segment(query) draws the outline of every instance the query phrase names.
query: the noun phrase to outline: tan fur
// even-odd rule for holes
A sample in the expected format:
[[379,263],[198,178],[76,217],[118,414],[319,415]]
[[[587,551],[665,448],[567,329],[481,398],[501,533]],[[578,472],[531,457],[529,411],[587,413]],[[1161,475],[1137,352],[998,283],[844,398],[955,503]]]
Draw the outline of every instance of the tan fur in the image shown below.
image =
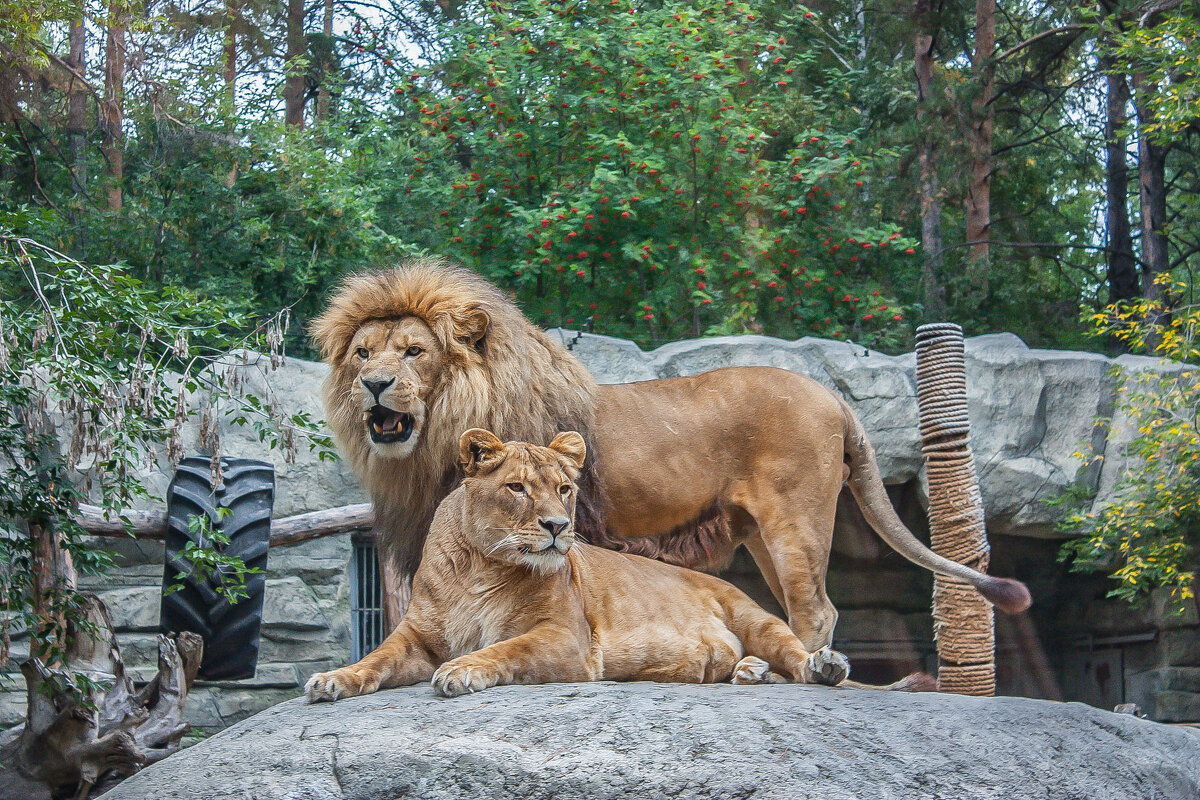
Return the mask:
[[[419,261],[400,268],[349,278],[313,331],[332,370],[325,384],[326,415],[345,456],[374,499],[381,542],[408,572],[419,562],[423,536],[436,505],[457,485],[457,432],[472,426],[487,427],[506,439],[545,443],[559,430],[582,430],[589,449],[580,482],[576,529],[588,542],[700,569],[717,569],[744,543],[788,615],[788,623],[810,652],[831,644],[837,615],[824,590],[837,498],[846,480],[869,522],[903,556],[927,569],[964,579],[1009,613],[1029,606],[1028,590],[1019,582],[983,575],[933,554],[903,526],[888,501],[871,447],[857,419],[842,400],[809,378],[774,368],[726,368],[693,376],[600,387],[566,349],[525,320],[515,305],[478,275],[440,262]],[[410,455],[371,444],[362,420],[362,378],[391,374],[427,407],[419,441]],[[425,330],[433,338],[444,366],[418,375],[395,359],[402,345]],[[393,336],[372,322],[406,329],[386,355],[356,361],[352,345],[357,335]]]
[[378,649],[353,666],[312,676],[305,689],[310,702],[336,699],[431,679],[438,694],[453,696],[502,684],[615,680],[770,683],[788,680],[837,684],[849,674],[845,657],[826,649],[810,654],[783,621],[765,612],[738,589],[715,577],[633,555],[616,553],[576,541],[571,523],[578,491],[574,482],[584,462],[585,444],[576,432],[560,434],[546,447],[501,441],[488,431],[473,429],[463,434],[460,445],[466,479],[438,508],[414,582],[411,607],[401,624]]

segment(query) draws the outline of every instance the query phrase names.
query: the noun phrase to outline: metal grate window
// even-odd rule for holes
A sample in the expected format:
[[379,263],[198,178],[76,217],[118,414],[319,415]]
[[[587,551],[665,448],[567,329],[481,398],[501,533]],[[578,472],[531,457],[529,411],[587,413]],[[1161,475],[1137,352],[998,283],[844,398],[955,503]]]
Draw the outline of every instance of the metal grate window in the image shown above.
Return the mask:
[[375,543],[371,538],[354,539],[353,552],[351,566],[351,660],[356,662],[379,646],[385,637],[382,586]]

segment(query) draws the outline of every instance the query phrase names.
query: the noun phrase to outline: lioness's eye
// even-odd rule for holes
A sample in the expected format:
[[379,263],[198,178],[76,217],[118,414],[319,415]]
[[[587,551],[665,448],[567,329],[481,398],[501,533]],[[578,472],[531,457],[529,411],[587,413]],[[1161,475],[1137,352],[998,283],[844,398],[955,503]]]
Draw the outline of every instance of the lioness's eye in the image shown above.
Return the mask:
[[559,493],[565,496],[569,494],[571,490],[570,485],[564,484],[559,487]]
[[415,357],[419,355],[423,352],[422,348],[418,346],[410,346],[406,351],[405,355],[409,357]]
[[356,351],[357,356],[363,359],[369,358],[370,354],[369,350],[363,347],[359,347]]
[[525,491],[525,486],[521,483],[506,483],[507,488],[517,494],[523,494]]

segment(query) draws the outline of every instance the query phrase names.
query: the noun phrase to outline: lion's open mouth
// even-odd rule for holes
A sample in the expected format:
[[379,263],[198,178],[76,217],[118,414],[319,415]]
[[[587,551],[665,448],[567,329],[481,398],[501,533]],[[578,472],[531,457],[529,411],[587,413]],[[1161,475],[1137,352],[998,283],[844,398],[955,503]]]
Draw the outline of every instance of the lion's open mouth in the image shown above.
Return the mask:
[[375,405],[371,410],[367,418],[367,425],[372,441],[379,443],[405,442],[412,436],[414,422],[414,416],[408,413],[398,412],[380,405]]

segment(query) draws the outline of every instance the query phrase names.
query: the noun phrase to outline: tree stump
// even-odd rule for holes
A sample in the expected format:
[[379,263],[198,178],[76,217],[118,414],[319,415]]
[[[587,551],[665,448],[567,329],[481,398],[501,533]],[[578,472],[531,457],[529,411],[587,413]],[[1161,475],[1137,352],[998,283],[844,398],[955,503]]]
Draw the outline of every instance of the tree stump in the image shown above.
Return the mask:
[[190,725],[182,721],[185,702],[201,661],[203,641],[196,633],[158,636],[158,672],[151,682],[137,692],[123,662],[107,611],[99,598],[87,594],[81,622],[69,626],[70,642],[64,667],[50,667],[34,656],[20,666],[27,685],[28,704],[26,722],[0,735],[0,800],[34,800],[40,796],[48,798],[84,798],[101,793],[132,773],[177,751]]

